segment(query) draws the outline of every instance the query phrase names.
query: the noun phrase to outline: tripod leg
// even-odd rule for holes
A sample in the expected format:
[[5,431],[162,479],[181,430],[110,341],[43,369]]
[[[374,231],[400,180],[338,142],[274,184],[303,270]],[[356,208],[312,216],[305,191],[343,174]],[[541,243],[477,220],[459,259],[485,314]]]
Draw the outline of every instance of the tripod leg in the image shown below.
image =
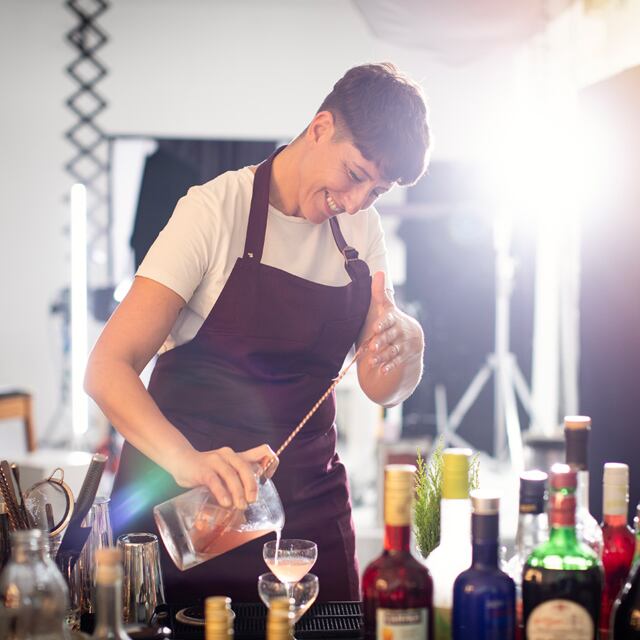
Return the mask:
[[446,394],[446,387],[442,384],[437,384],[435,387],[435,401],[436,423],[437,432],[439,435],[446,434],[448,425],[448,412]]
[[511,354],[511,361],[513,381],[517,395],[530,418],[530,423],[536,424],[533,407],[532,397],[523,374],[522,373],[513,354]]
[[477,398],[490,377],[493,368],[488,362],[479,370],[451,413],[448,420],[448,430],[453,431],[457,430],[462,420]]
[[[498,382],[501,386],[504,402],[504,414],[506,431],[511,462],[514,469],[519,472],[524,469],[524,456],[518,411],[515,392],[511,378],[511,366],[506,366],[501,368],[501,374]],[[496,452],[497,457],[502,452]]]

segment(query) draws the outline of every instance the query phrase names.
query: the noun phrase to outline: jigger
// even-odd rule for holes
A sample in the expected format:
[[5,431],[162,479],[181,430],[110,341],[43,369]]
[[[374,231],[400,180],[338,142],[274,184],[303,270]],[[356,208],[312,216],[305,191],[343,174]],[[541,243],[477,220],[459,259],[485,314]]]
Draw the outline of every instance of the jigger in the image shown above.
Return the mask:
[[122,602],[123,621],[127,624],[149,624],[157,606],[165,603],[162,575],[160,564],[158,537],[151,533],[130,533],[118,536],[117,545],[121,551],[123,567]]

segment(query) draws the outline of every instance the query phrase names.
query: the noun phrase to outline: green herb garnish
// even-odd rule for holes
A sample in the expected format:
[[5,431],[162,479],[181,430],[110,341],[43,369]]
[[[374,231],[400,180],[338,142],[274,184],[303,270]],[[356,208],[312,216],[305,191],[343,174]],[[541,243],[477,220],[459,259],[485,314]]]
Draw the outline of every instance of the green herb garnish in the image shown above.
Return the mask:
[[[416,539],[416,545],[422,556],[426,558],[438,545],[440,541],[440,508],[442,493],[442,474],[444,443],[444,439],[441,435],[428,462],[425,461],[419,451],[417,456],[416,495],[414,506],[414,531]],[[475,453],[471,458],[469,470],[469,483],[471,490],[479,487],[479,454]]]

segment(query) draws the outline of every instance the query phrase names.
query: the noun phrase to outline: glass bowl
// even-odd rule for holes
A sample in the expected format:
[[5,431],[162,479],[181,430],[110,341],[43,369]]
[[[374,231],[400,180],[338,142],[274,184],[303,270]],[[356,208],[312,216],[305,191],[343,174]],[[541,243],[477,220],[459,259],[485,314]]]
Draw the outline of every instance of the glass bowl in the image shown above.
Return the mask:
[[[294,621],[298,622],[315,601],[319,592],[319,581],[316,575],[308,573],[300,580],[291,586],[291,596],[294,602],[293,607]],[[286,584],[282,582],[272,573],[266,573],[259,576],[258,581],[258,593],[260,598],[267,608],[269,608],[271,600],[277,598],[286,598],[288,594]]]

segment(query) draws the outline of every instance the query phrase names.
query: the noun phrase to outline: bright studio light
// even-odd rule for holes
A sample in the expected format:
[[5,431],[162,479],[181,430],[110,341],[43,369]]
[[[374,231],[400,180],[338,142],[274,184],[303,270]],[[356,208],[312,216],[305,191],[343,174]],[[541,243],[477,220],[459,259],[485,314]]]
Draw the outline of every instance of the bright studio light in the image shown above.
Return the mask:
[[87,203],[86,188],[81,184],[74,184],[71,189],[71,378],[72,429],[75,437],[84,435],[88,428],[88,399],[83,387],[83,381],[87,358],[88,343],[87,310]]
[[592,200],[602,193],[608,182],[613,161],[609,158],[603,143],[602,123],[595,122],[580,110],[576,94],[535,103],[530,101],[514,106],[507,121],[501,123],[500,132],[496,137],[491,159],[487,161],[490,196],[505,215],[535,222],[552,222],[557,225],[570,224],[574,216],[582,214]]

